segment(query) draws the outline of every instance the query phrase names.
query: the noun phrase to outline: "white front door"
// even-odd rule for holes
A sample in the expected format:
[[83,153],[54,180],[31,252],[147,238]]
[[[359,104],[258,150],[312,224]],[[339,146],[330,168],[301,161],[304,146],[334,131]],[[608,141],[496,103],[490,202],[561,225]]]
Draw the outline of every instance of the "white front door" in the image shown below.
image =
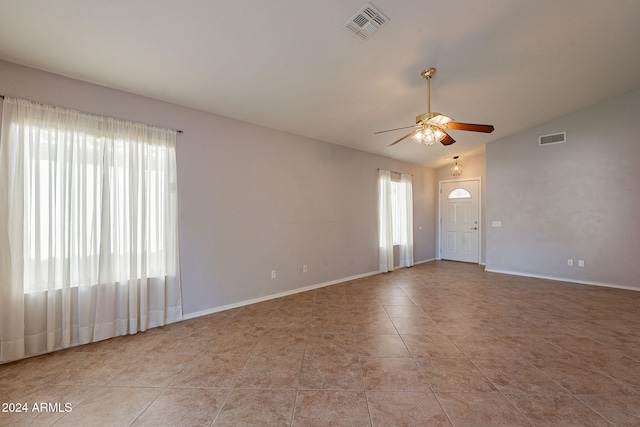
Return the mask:
[[441,182],[440,201],[440,250],[441,259],[479,263],[479,246],[480,226],[479,222],[480,192],[480,182],[478,178],[469,180],[449,181]]

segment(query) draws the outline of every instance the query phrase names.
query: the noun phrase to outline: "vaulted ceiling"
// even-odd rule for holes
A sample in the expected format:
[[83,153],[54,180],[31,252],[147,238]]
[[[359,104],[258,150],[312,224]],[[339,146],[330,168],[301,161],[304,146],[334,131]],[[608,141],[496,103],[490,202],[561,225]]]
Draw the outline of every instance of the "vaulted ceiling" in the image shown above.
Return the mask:
[[[313,138],[432,167],[444,166],[455,155],[465,156],[483,151],[486,143],[640,87],[640,2],[636,0],[547,0],[525,1],[503,0],[371,0],[371,4],[389,19],[368,40],[362,40],[345,28],[347,21],[366,4],[366,0],[237,0],[55,0],[0,0],[0,59]],[[376,131],[414,124],[415,116],[426,111],[426,85],[419,72],[428,67],[438,68],[432,83],[432,108],[463,122],[494,124],[496,131],[490,134],[451,131],[457,143],[449,147],[419,145],[410,140],[388,147],[402,132],[374,135]]]

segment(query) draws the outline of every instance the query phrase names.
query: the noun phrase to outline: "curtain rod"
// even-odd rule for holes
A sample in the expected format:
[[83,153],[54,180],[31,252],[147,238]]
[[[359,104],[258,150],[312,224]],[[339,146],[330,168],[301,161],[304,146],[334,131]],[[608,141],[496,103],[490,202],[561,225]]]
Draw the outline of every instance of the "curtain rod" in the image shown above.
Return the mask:
[[[399,174],[403,174],[405,173],[400,172],[390,171],[392,173]],[[383,169],[378,168],[377,170],[379,171],[381,170],[385,170]],[[413,174],[409,174],[408,175],[413,176]],[[406,176],[407,174],[405,174]]]
[[[5,95],[0,94],[0,99],[4,100],[5,99]],[[175,130],[178,134],[182,134],[184,132],[181,130]]]

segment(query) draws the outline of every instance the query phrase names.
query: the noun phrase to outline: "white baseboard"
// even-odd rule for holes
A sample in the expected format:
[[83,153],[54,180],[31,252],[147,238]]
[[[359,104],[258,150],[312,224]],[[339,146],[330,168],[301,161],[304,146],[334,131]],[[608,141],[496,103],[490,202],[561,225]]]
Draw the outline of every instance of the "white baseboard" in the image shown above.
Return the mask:
[[[431,258],[433,259],[429,259],[421,261],[414,261],[414,262],[413,266],[436,260],[434,259],[436,258]],[[405,268],[405,267],[398,265],[394,265],[394,269],[393,271],[403,268]]]
[[636,291],[640,291],[640,288],[627,286],[610,284],[588,281],[578,280],[566,278],[555,277],[547,276],[525,273],[503,270],[499,270],[491,269],[485,267],[485,271],[495,273],[512,275],[535,278],[565,282],[586,285],[603,287],[620,289]]
[[[476,263],[474,262],[470,262],[470,264],[477,264],[482,266],[486,266],[486,263],[484,262],[480,262]],[[440,257],[438,257],[431,260],[438,260],[440,261],[444,260]]]
[[227,305],[187,314],[183,314],[182,319],[185,320],[199,317],[235,308],[266,301],[291,295],[303,292],[328,286],[378,274],[381,272],[376,271],[348,277],[295,289],[292,290],[243,301]]
[[430,259],[425,260],[421,261],[418,261],[413,264],[416,265],[417,265],[429,262],[435,261],[438,259],[436,258],[432,258]]
[[[326,282],[295,289],[275,294],[265,296],[249,300],[242,301],[235,303],[209,309],[183,315],[182,319],[186,320],[203,316],[219,312],[252,304],[262,302],[295,294],[332,285],[358,279],[375,275],[380,273],[379,271],[375,271]],[[437,260],[434,258],[414,262],[414,265],[421,264]]]

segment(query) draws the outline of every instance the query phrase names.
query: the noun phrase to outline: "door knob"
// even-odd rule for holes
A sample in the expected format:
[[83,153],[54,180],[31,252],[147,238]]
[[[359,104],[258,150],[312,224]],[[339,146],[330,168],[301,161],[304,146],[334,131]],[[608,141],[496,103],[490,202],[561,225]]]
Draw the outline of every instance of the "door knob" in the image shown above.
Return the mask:
[[475,230],[479,229],[477,228],[479,227],[473,227],[470,229]]

